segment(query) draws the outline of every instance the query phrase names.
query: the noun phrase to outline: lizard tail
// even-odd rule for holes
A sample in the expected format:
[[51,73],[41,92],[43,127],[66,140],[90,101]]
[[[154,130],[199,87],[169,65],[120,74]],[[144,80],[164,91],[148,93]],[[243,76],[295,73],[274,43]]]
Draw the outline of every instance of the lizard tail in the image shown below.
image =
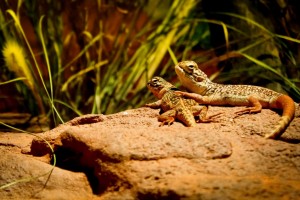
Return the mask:
[[286,95],[280,95],[275,101],[274,105],[272,105],[272,108],[282,109],[283,111],[282,116],[279,122],[279,123],[273,131],[269,134],[265,136],[265,138],[276,139],[278,139],[283,133],[289,125],[290,123],[293,119],[295,114],[295,104],[293,100],[293,99]]

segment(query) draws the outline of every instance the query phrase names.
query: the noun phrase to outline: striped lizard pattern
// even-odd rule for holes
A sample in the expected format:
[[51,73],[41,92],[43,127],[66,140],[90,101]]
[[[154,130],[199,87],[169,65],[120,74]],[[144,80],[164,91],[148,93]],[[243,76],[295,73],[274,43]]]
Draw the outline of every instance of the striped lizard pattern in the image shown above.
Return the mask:
[[278,139],[289,125],[293,119],[295,114],[295,103],[292,98],[288,96],[263,87],[248,85],[225,85],[212,82],[203,71],[200,70],[197,64],[193,61],[182,61],[175,66],[175,70],[178,77],[183,86],[193,93],[181,92],[177,92],[175,93],[187,98],[191,98],[201,104],[212,105],[220,105],[243,106],[248,106],[248,107],[235,113],[239,115],[246,113],[257,113],[261,112],[262,108],[279,109],[283,111],[280,122],[271,133],[264,136],[267,138]]

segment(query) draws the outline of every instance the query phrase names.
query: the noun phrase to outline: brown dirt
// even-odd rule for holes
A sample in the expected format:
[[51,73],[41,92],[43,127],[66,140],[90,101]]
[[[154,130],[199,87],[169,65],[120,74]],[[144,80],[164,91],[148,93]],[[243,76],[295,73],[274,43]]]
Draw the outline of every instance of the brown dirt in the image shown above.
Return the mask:
[[[194,127],[186,127],[177,121],[170,126],[159,127],[157,119],[159,111],[148,108],[142,108],[130,110],[110,115],[87,115],[73,120],[54,129],[38,135],[51,143],[55,150],[57,158],[57,165],[46,184],[47,176],[40,177],[30,182],[16,184],[0,191],[0,196],[6,199],[64,199],[210,199],[297,199],[300,195],[300,125],[299,108],[296,117],[282,136],[280,140],[271,140],[261,137],[277,125],[280,116],[273,111],[266,109],[257,114],[246,114],[234,119],[232,114],[242,108],[236,107],[209,107],[209,115],[222,112],[224,113],[215,123],[202,123]],[[2,152],[0,162],[0,185],[30,176],[36,176],[51,170],[49,148],[41,139],[29,135],[13,133],[1,133],[0,138],[0,152]]]

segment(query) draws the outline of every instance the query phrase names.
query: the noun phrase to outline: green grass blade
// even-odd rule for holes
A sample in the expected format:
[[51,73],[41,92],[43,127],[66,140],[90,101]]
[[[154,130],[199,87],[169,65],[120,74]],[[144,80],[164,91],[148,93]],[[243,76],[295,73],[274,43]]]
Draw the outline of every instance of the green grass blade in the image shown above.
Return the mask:
[[50,101],[51,105],[61,122],[64,123],[64,122],[61,117],[59,113],[55,107],[54,106],[53,101],[52,103],[51,98],[45,83],[43,77],[43,76],[40,69],[39,68],[38,64],[32,49],[21,25],[20,22],[15,13],[13,10],[10,9],[6,11],[10,14],[14,21],[17,28],[21,33],[24,39],[29,50],[33,60],[36,68],[37,70],[41,81],[45,92],[47,96]]
[[21,33],[24,39],[29,50],[33,60],[36,68],[38,72],[40,78],[46,93],[47,93],[48,97],[49,95],[49,94],[44,81],[43,82],[43,77],[38,65],[38,64],[32,49],[21,25],[19,20],[14,11],[10,9],[9,8],[6,12],[10,14],[14,21],[17,28]]
[[82,111],[81,113],[78,109],[76,109],[68,104],[60,100],[56,99],[54,99],[54,102],[58,103],[70,109],[74,112],[79,116],[83,115]]
[[179,62],[178,61],[174,53],[170,47],[168,47],[168,52],[172,60],[175,65]]
[[2,82],[0,82],[0,86],[3,85],[18,81],[24,80],[28,79],[24,77],[20,77],[18,78],[12,79],[8,81]]
[[43,31],[42,31],[43,29],[42,24],[44,17],[45,16],[42,16],[39,21],[38,31],[39,35],[42,45],[43,50],[46,63],[49,77],[50,94],[51,102],[53,101],[53,85],[51,69],[49,61],[48,52],[46,47],[45,42],[43,35]]
[[256,59],[256,58],[250,56],[250,55],[237,51],[246,58],[260,66],[272,72],[277,75],[283,80],[292,88],[293,88],[295,92],[299,95],[300,95],[300,91],[294,83],[289,80],[289,79],[284,76],[279,72],[273,68],[263,62]]
[[81,50],[79,54],[68,63],[59,71],[57,75],[58,75],[62,72],[67,68],[73,64],[71,63],[73,63],[81,57],[88,49],[102,37],[102,34],[98,34],[97,36],[92,39],[92,41],[91,41],[86,45],[84,46],[83,50]]
[[233,14],[235,13],[221,12],[217,12],[217,14],[225,15],[237,18],[245,21],[252,25],[253,25],[268,33],[273,35],[273,33],[271,32],[266,28],[260,24],[250,18],[242,16],[243,15]]
[[69,77],[67,81],[64,83],[61,89],[62,92],[65,92],[67,89],[69,84],[75,80],[76,78],[80,78],[83,75],[93,70],[95,70],[95,68],[98,68],[108,63],[108,60],[104,60],[104,61],[98,63],[94,66],[91,66],[82,70],[75,74]]
[[279,38],[293,42],[298,43],[300,43],[300,40],[293,38],[292,38],[288,36],[281,35],[277,34],[274,35],[277,36]]
[[257,27],[273,36],[275,36],[282,39],[297,43],[300,43],[300,40],[293,38],[292,38],[288,36],[277,34],[275,34],[270,31],[266,28],[257,22],[249,18],[245,17],[244,16],[232,13],[223,12],[219,12],[216,14],[219,14],[231,16],[245,21]]

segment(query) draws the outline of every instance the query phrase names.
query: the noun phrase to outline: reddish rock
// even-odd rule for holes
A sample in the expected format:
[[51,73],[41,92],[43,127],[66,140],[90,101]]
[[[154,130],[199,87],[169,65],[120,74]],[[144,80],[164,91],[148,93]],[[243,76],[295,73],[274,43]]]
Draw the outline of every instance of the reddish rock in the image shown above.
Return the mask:
[[[1,143],[0,150],[1,154],[0,165],[0,187],[4,187],[0,189],[0,199],[59,199],[64,200],[81,198],[82,199],[90,199],[94,196],[86,175],[82,173],[78,173],[58,168],[57,167],[52,171],[53,167],[46,163],[38,160],[29,155],[22,154],[18,148],[18,147],[12,146],[19,142],[18,137],[23,138],[29,137],[22,134],[10,134],[14,136],[10,138],[17,142],[7,146],[2,146],[4,140],[2,134],[0,139]],[[5,187],[6,184],[12,184],[11,186]],[[27,140],[23,140],[24,144]],[[19,183],[14,184],[15,181]]]
[[[250,115],[246,114],[234,119],[233,113],[242,108],[234,107],[209,107],[209,115],[224,112],[217,123],[202,123],[194,127],[185,127],[179,121],[170,126],[160,127],[156,117],[160,111],[147,108],[141,108],[110,115],[90,115],[77,118],[52,130],[38,135],[51,143],[55,151],[58,161],[55,169],[44,189],[34,198],[41,199],[55,199],[56,192],[51,196],[46,195],[51,191],[57,191],[57,198],[66,199],[74,199],[74,195],[80,199],[92,198],[107,199],[297,199],[300,195],[300,125],[299,108],[295,118],[280,140],[264,139],[263,135],[271,131],[278,124],[279,114],[265,108],[261,113]],[[7,142],[7,138],[0,135],[1,153],[8,152],[7,157],[2,157],[0,161],[1,172],[0,179],[1,184],[14,180],[9,174],[14,174],[14,178],[21,178],[27,175],[35,176],[51,169],[51,165],[41,162],[41,157],[46,159],[50,151],[44,141],[39,138],[33,138],[30,151],[28,148],[32,137],[23,142],[25,146],[21,147],[19,142]],[[18,198],[20,193],[12,191],[26,188],[33,188],[26,191],[27,196],[36,194],[36,190],[43,188],[46,176],[35,181],[14,185],[0,192],[1,196]],[[34,163],[30,169],[27,165],[21,167],[19,161],[26,163]],[[18,141],[18,134],[11,134],[11,141]],[[22,149],[32,155],[25,155],[20,153]],[[34,167],[39,168],[35,172]]]

